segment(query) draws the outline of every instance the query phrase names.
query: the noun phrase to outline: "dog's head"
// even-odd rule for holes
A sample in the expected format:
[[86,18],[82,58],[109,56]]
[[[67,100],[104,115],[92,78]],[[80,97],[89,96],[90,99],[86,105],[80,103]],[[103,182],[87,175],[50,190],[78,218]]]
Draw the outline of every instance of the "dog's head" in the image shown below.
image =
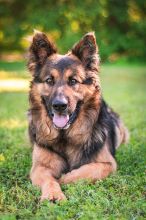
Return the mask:
[[80,111],[83,106],[87,108],[92,108],[95,102],[99,101],[100,91],[100,87],[98,75],[99,67],[99,61],[98,50],[94,33],[88,33],[75,45],[73,47],[69,53],[65,55],[59,55],[53,43],[49,41],[49,40],[45,34],[41,32],[35,32],[29,51],[29,58],[28,67],[33,76],[30,93],[31,95],[31,105],[44,105],[47,113],[56,128],[61,129],[67,129],[75,120]]

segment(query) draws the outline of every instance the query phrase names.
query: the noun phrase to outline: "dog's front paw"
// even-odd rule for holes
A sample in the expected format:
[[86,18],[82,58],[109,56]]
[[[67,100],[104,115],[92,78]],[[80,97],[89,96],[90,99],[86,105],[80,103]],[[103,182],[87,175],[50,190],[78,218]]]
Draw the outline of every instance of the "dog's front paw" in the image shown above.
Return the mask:
[[66,197],[63,192],[59,191],[52,190],[48,193],[50,194],[42,194],[40,201],[41,201],[41,202],[45,200],[54,201],[52,202],[57,201],[61,201],[66,200]]

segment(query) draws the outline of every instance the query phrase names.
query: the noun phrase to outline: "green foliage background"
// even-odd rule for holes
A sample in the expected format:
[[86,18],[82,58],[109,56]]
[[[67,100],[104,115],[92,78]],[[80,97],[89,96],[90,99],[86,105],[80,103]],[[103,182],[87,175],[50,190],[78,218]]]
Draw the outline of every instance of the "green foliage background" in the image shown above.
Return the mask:
[[0,52],[24,51],[27,45],[24,39],[27,35],[32,34],[33,28],[41,30],[47,33],[54,41],[56,41],[62,53],[67,51],[81,36],[87,32],[92,31],[96,31],[97,40],[100,50],[101,57],[103,61],[106,60],[113,61],[120,58],[120,59],[144,61],[146,54],[146,35],[145,37],[146,29],[146,1],[142,0],[86,0],[82,1],[76,0],[30,0],[21,1],[19,0],[0,0]]

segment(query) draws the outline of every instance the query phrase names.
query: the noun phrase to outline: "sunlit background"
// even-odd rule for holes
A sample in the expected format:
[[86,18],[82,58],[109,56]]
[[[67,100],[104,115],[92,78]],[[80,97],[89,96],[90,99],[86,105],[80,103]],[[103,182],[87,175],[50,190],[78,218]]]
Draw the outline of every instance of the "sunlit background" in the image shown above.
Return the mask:
[[[0,0],[0,219],[4,220],[19,219],[30,219],[35,215],[32,219],[57,219],[61,220],[70,219],[104,219],[146,219],[145,198],[145,179],[146,139],[146,0],[23,0]],[[29,44],[26,38],[33,34],[33,29],[44,31],[57,45],[60,53],[65,53],[86,33],[90,31],[95,31],[101,59],[101,68],[100,75],[103,95],[107,102],[120,114],[131,134],[131,138],[129,144],[119,148],[116,156],[118,163],[118,172],[113,176],[105,181],[101,181],[94,185],[80,184],[63,188],[69,200],[63,205],[46,203],[46,207],[39,204],[39,192],[29,182],[28,175],[31,165],[31,150],[27,132],[28,128],[27,115],[27,110],[29,107],[29,101],[28,94],[31,75],[27,70],[26,66],[27,60],[27,52]],[[8,218],[11,214],[12,218]]]
[[[45,32],[58,46],[60,54],[66,52],[71,48],[73,44],[81,38],[84,33],[91,31],[95,31],[99,48],[101,60],[102,63],[127,62],[145,62],[146,56],[146,1],[140,0],[124,0],[120,1],[114,0],[87,0],[83,1],[73,0],[68,1],[64,0],[34,0],[30,1],[28,0],[24,1],[14,0],[0,0],[0,60],[5,62],[0,62],[0,91],[13,90],[26,90],[28,87],[28,83],[26,79],[18,79],[16,72],[16,68],[6,71],[7,70],[5,61],[11,62],[16,61],[24,61],[26,56],[29,42],[25,39],[33,33],[33,29],[37,29]],[[23,77],[26,73],[22,73]]]
[[0,0],[0,58],[6,58],[6,54],[8,60],[19,59],[19,55],[24,53],[28,45],[25,37],[32,34],[34,28],[46,32],[50,38],[52,38],[57,44],[59,46],[60,52],[66,52],[84,33],[91,31],[95,31],[97,37],[97,41],[100,48],[100,54],[103,61],[108,61],[112,62],[118,60],[118,59],[140,61],[145,61],[146,53],[146,35],[145,37],[146,29],[146,1],[142,0],[86,0],[82,1],[74,0],[66,1],[68,0],[27,0],[23,1],[17,0]]

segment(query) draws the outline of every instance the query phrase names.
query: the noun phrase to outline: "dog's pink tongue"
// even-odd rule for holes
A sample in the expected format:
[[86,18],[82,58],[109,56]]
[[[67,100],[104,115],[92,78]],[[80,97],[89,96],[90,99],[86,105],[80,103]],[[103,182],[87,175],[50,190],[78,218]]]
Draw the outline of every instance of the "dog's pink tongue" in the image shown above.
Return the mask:
[[53,118],[53,122],[57,127],[61,128],[65,127],[65,126],[69,120],[69,115],[62,115],[54,114]]

